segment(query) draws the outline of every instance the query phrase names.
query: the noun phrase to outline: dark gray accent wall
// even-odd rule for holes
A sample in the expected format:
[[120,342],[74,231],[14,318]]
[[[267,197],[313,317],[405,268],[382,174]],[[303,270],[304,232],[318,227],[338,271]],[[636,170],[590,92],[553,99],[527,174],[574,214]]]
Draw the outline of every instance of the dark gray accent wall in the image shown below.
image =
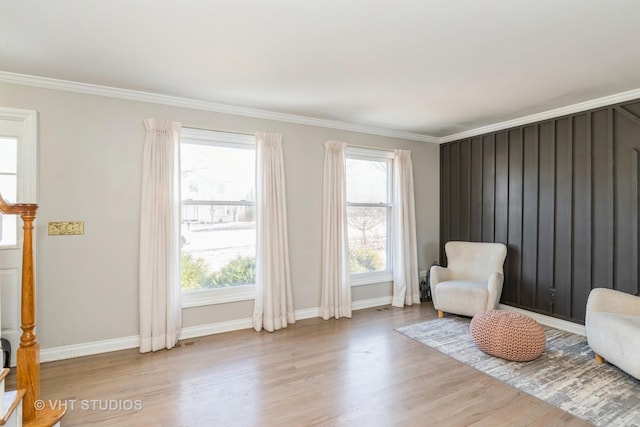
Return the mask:
[[640,291],[639,276],[640,140],[640,100],[636,100],[441,145],[441,264],[446,264],[443,245],[450,240],[501,242],[508,246],[502,303],[580,323],[584,323],[586,300],[593,287],[611,288],[638,295]]

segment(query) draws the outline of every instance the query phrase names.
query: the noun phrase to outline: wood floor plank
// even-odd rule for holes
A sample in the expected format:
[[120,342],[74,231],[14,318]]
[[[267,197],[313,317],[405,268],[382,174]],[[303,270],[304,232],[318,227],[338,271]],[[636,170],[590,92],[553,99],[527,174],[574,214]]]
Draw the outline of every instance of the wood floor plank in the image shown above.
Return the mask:
[[[43,399],[67,400],[68,409],[63,426],[396,426],[533,426],[566,425],[581,427],[589,424],[535,398],[396,332],[395,328],[437,318],[430,302],[404,309],[387,307],[355,311],[353,319],[328,320],[306,319],[275,333],[246,330],[203,337],[171,350],[141,355],[136,349],[41,364],[41,386]],[[141,410],[129,408],[127,402],[140,402]],[[12,373],[7,382],[9,390],[15,381]]]

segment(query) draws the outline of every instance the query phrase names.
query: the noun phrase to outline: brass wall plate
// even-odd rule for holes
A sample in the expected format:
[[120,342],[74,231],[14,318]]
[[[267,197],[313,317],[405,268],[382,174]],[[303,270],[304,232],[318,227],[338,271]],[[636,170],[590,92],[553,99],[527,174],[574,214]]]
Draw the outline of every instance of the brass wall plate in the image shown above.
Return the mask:
[[84,235],[84,221],[74,221],[72,222],[48,222],[48,232],[49,236],[70,235]]

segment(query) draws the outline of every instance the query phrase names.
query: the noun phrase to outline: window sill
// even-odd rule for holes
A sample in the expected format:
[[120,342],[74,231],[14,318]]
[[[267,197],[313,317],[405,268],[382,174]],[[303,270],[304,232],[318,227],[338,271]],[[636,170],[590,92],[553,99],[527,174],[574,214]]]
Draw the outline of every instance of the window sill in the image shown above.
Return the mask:
[[181,299],[181,308],[188,308],[219,304],[243,301],[251,300],[255,300],[255,286],[251,285],[240,286],[216,289],[205,289],[182,292]]
[[375,284],[377,283],[392,282],[393,280],[393,272],[389,271],[383,271],[385,272],[365,273],[351,274],[350,278],[350,282],[352,287]]

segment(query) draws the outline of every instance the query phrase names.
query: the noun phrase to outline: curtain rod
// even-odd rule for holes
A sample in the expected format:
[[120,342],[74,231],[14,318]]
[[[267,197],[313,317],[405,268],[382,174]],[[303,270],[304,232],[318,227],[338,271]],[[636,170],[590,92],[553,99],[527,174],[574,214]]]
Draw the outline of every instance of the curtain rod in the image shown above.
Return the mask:
[[198,127],[187,126],[183,126],[184,129],[199,130],[207,131],[220,132],[228,133],[247,136],[256,136],[254,135],[256,134],[233,131],[218,129],[214,129]]
[[373,147],[364,145],[352,144],[346,142],[333,139],[328,139],[322,142],[320,143],[323,144],[328,141],[340,142],[346,144],[346,147],[349,148],[365,149],[369,150],[386,151],[393,151],[396,149],[394,148],[385,148]]
[[351,147],[352,148],[358,148],[371,150],[384,151],[393,151],[396,149],[392,148],[381,148],[368,146],[360,145],[356,145],[347,143],[347,148]]

